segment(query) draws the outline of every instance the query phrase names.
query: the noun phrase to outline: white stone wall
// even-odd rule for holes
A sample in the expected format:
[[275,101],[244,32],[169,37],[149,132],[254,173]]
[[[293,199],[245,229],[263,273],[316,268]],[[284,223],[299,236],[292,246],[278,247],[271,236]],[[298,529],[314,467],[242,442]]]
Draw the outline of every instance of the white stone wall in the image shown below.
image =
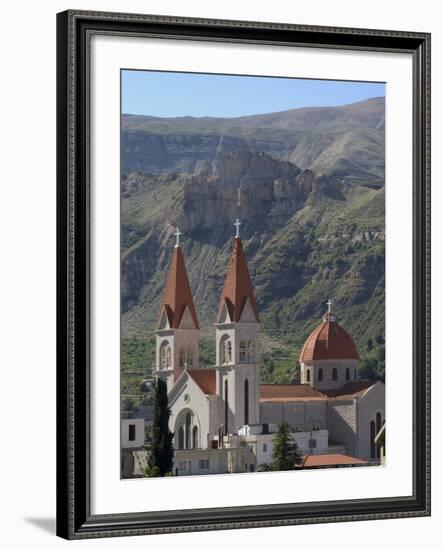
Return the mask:
[[376,413],[381,412],[381,426],[385,419],[385,386],[382,382],[378,382],[370,388],[365,395],[358,399],[357,435],[357,444],[356,451],[359,458],[370,459],[370,421],[376,421]]
[[[301,363],[301,384],[308,384],[312,387],[319,390],[334,389],[339,389],[347,383],[357,380],[357,360],[346,360],[318,360]],[[335,367],[337,371],[337,379],[333,381],[333,370]],[[323,378],[321,382],[319,379],[318,372],[322,368]],[[310,381],[308,381],[307,371],[310,371]],[[347,368],[349,376],[347,380]]]
[[192,420],[191,427],[198,426],[199,447],[205,449],[207,446],[208,435],[210,432],[210,427],[209,423],[210,419],[210,401],[190,376],[186,375],[179,383],[180,385],[175,394],[173,391],[169,399],[169,404],[171,411],[169,422],[169,428],[174,434],[174,448],[178,449],[178,429],[186,413],[190,411]]
[[272,424],[277,424],[282,421],[286,421],[297,431],[307,431],[327,428],[327,421],[326,400],[318,400],[316,401],[278,402],[266,402],[260,404],[260,419],[261,423]]
[[[307,432],[296,432],[292,434],[293,438],[302,454],[307,454],[310,450],[309,444],[311,439],[316,440],[316,447],[313,448],[313,454],[318,454],[327,452],[328,448],[328,430],[317,430],[319,431]],[[254,447],[256,455],[256,461],[258,466],[262,464],[269,464],[273,462],[273,440],[276,434],[272,433],[270,434],[262,434],[245,437],[246,441],[250,442],[250,444],[254,443]]]
[[[260,422],[259,393],[260,380],[259,373],[260,352],[259,347],[259,323],[253,322],[240,322],[238,323],[226,323],[216,325],[216,348],[217,382],[217,394],[224,402],[225,396],[225,384],[227,380],[228,388],[228,433],[236,433],[241,426],[245,424],[245,399],[244,386],[246,378],[249,384],[248,423],[254,424]],[[253,350],[253,362],[240,362],[240,341],[252,342]],[[230,364],[222,364],[222,358],[221,345],[226,336],[230,339],[232,346],[232,360]],[[223,405],[221,413],[220,424],[225,427],[225,414]]]
[[327,407],[327,420],[330,438],[336,442],[345,445],[347,453],[353,456],[358,456],[357,451],[356,439],[357,421],[357,402],[355,398],[348,400],[328,400]]
[[[141,448],[144,444],[145,436],[145,422],[143,418],[138,418],[134,419],[121,419],[121,447],[125,449]],[[129,440],[129,434],[131,425],[135,427],[135,440]]]

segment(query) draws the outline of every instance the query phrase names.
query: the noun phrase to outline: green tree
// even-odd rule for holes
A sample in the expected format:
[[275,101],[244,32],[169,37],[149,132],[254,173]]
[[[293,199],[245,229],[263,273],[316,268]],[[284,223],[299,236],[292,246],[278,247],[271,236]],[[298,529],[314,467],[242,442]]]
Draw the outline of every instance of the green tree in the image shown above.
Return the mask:
[[170,432],[169,427],[170,410],[168,404],[167,389],[167,385],[162,379],[158,378],[156,383],[155,392],[154,417],[150,446],[148,465],[146,469],[146,475],[150,477],[162,477],[172,472],[174,451],[172,443],[173,433]]
[[302,457],[298,449],[297,445],[292,436],[290,425],[286,422],[282,421],[278,426],[278,430],[273,440],[273,455],[272,453],[273,460],[272,469],[276,471],[290,470],[294,469],[295,465],[302,463]]

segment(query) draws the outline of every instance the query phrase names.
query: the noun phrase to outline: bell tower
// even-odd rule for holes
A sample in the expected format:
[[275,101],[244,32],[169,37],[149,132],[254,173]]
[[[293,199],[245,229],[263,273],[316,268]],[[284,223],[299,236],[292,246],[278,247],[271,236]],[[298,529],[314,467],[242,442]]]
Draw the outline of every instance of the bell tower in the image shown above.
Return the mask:
[[171,260],[156,328],[156,355],[155,370],[156,374],[166,380],[169,392],[175,379],[182,369],[198,367],[199,325],[182,252],[179,242],[180,234],[178,227],[175,233],[176,241]]
[[221,422],[225,433],[236,433],[242,425],[259,423],[259,365],[260,359],[259,342],[260,322],[252,284],[239,232],[240,222],[236,219],[236,232],[219,303],[215,322],[216,346],[217,394],[225,402]]

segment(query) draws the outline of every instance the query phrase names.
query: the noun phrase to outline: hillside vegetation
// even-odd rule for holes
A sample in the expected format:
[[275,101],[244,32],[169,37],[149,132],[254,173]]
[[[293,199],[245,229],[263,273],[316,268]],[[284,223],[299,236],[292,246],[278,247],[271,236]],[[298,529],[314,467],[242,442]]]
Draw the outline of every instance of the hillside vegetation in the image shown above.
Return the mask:
[[305,339],[322,317],[328,297],[333,300],[338,322],[353,335],[361,357],[361,373],[370,378],[384,377],[384,264],[385,260],[384,183],[384,115],[382,98],[343,107],[308,109],[233,119],[159,119],[151,117],[123,116],[123,172],[121,181],[122,251],[122,393],[138,402],[143,398],[141,381],[149,375],[154,359],[153,333],[173,245],[173,231],[177,224],[183,233],[182,247],[201,327],[202,366],[210,366],[214,359],[214,318],[234,233],[233,222],[237,216],[242,220],[241,235],[255,289],[262,327],[262,380],[266,382],[287,382],[297,379],[299,353]]

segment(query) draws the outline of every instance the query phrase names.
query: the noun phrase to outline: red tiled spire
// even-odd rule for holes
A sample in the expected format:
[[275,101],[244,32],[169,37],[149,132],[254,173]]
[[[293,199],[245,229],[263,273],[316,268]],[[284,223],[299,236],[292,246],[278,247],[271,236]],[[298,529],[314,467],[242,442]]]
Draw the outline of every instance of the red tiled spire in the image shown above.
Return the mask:
[[233,241],[233,249],[230,257],[222,293],[220,299],[216,319],[218,323],[223,305],[226,304],[230,317],[233,322],[238,322],[240,318],[247,300],[247,298],[253,311],[256,321],[259,322],[259,317],[251,280],[248,269],[247,264],[240,237],[235,237]]
[[175,246],[172,257],[164,293],[157,326],[158,328],[162,313],[164,309],[168,318],[169,322],[171,328],[179,328],[184,313],[187,308],[192,318],[196,328],[199,329],[199,325],[191,291],[188,279],[182,252],[180,246]]

